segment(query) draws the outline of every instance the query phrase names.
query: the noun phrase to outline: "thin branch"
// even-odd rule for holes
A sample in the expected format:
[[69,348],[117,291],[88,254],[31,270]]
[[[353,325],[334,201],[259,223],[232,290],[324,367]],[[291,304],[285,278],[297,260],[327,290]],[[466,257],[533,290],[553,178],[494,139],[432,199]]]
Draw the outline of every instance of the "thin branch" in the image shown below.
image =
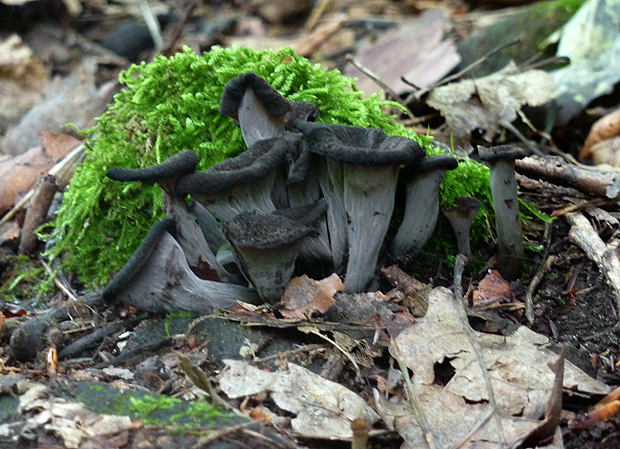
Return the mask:
[[425,95],[432,90],[438,87],[459,79],[480,65],[491,57],[500,52],[506,48],[519,43],[520,39],[515,39],[494,49],[485,54],[477,60],[455,74],[447,77],[430,86],[420,90],[412,92],[403,103],[407,104],[415,98],[418,99]]
[[405,109],[406,113],[411,120],[416,120],[415,116],[414,116],[406,105],[407,104],[406,100],[405,102],[397,95],[395,91],[388,86],[379,76],[366,67],[356,58],[351,54],[347,54],[345,57],[346,61],[348,62],[374,81],[377,85],[385,91],[387,95],[397,102]]
[[549,247],[552,235],[552,223],[545,223],[545,228],[543,236],[544,248],[542,259],[545,263],[540,264],[529,285],[525,297],[525,303],[526,309],[525,314],[529,324],[533,324],[534,318],[533,304],[534,302],[533,297],[535,291],[542,279],[546,271],[548,271],[555,260],[555,256],[549,256]]

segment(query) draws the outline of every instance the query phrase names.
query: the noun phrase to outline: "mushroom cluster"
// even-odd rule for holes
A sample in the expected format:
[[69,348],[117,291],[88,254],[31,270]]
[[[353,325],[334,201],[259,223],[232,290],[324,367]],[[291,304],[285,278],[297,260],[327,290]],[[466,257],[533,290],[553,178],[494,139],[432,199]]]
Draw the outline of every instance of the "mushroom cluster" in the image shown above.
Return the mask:
[[[378,129],[315,122],[319,109],[314,103],[287,100],[262,78],[251,71],[229,81],[220,102],[220,113],[235,120],[241,131],[248,150],[200,172],[194,172],[199,158],[190,150],[181,151],[161,164],[141,169],[109,169],[108,177],[120,181],[139,181],[149,184],[157,183],[162,189],[167,218],[153,229],[133,258],[106,288],[103,293],[137,305],[141,287],[144,296],[154,296],[153,279],[159,272],[158,288],[190,293],[192,300],[183,303],[183,308],[201,312],[228,304],[234,298],[251,302],[261,301],[272,304],[278,301],[291,278],[302,273],[321,278],[334,272],[344,276],[345,291],[355,293],[368,289],[376,276],[380,254],[394,260],[417,253],[430,237],[439,214],[438,189],[447,171],[456,168],[457,160],[449,156],[427,156],[418,143],[408,138],[388,135]],[[403,215],[393,236],[387,232],[393,222],[397,185],[404,193]],[[159,310],[173,310],[173,306],[160,306]]]

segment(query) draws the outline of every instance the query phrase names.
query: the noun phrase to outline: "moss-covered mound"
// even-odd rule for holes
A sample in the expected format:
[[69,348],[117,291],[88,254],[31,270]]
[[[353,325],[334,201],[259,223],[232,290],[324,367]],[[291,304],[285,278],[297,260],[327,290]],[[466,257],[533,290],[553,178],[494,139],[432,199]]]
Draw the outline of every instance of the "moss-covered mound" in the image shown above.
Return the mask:
[[53,257],[63,254],[65,268],[76,272],[89,287],[97,287],[106,283],[112,273],[122,267],[138,246],[152,225],[163,216],[161,192],[157,186],[147,187],[139,183],[117,183],[106,178],[105,173],[112,167],[137,168],[159,163],[182,149],[193,149],[200,157],[200,170],[242,152],[245,147],[239,130],[231,119],[222,117],[218,113],[219,101],[225,85],[231,78],[248,71],[253,71],[265,79],[287,98],[314,102],[320,109],[319,121],[341,124],[381,128],[387,133],[416,139],[428,152],[432,151],[431,138],[420,136],[396,123],[384,112],[385,106],[394,104],[381,101],[377,94],[365,100],[352,80],[335,71],[327,71],[287,49],[275,53],[271,51],[255,51],[245,48],[215,48],[200,57],[188,49],[170,58],[157,57],[153,63],[133,66],[119,77],[126,88],[115,96],[114,103],[100,118],[87,145],[87,159],[76,171],[56,221],[52,236],[56,243],[50,253]]

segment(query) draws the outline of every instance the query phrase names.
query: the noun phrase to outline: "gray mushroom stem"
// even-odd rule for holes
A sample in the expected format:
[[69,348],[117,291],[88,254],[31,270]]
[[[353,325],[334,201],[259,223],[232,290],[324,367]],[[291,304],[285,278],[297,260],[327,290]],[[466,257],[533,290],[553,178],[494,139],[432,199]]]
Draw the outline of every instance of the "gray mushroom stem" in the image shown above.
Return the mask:
[[[388,136],[381,130],[358,127],[309,122],[297,122],[293,125],[303,133],[310,151],[326,158],[326,168],[319,179],[323,193],[329,204],[327,217],[333,257],[340,257],[340,253],[335,253],[334,243],[342,244],[343,240],[347,242],[348,258],[344,284],[348,293],[363,291],[373,278],[379,255],[392,215],[398,174],[401,164],[412,164],[424,157],[424,152],[415,141],[401,137]],[[346,239],[335,239],[343,229],[346,229]]]
[[472,263],[472,255],[470,239],[470,232],[471,226],[481,206],[480,201],[472,197],[456,197],[454,208],[442,211],[450,223],[456,236],[458,252],[466,257],[468,264]]
[[344,283],[346,292],[352,293],[363,291],[372,279],[376,269],[379,253],[388,229],[393,210],[399,165],[391,165],[374,167],[354,165],[345,165],[344,174],[346,181],[344,195],[344,204],[349,222],[347,228],[349,244],[349,255]]
[[105,300],[120,300],[139,309],[155,313],[166,313],[183,310],[204,314],[213,312],[215,308],[227,308],[239,301],[254,303],[260,303],[257,291],[238,285],[199,279],[188,266],[181,248],[170,233],[175,227],[172,219],[164,219],[157,223],[151,230],[136,252],[128,262],[104,289],[102,293]]
[[524,252],[522,230],[518,199],[518,191],[515,173],[515,160],[525,157],[525,151],[513,145],[502,145],[489,148],[478,147],[480,158],[488,163],[490,167],[490,184],[496,223],[498,250],[498,270],[506,280],[513,280],[518,277]]
[[412,255],[420,251],[434,231],[439,212],[439,188],[445,176],[447,170],[451,170],[457,167],[458,163],[454,157],[448,156],[432,156],[424,159],[418,164],[401,172],[401,177],[407,177],[404,215],[399,228],[390,246],[390,255],[396,259],[408,255]]

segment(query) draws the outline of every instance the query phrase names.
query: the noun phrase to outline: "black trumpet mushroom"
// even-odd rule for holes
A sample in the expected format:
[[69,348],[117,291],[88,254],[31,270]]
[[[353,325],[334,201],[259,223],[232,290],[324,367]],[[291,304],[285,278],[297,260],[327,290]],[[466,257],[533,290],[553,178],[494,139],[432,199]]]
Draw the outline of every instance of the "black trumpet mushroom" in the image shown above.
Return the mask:
[[478,199],[471,197],[455,197],[455,207],[443,211],[444,216],[449,220],[455,234],[457,242],[458,253],[464,255],[467,260],[467,264],[470,265],[472,261],[472,255],[470,239],[470,232],[471,226],[481,207],[481,203]]
[[232,79],[226,84],[225,89],[220,101],[220,115],[231,117],[238,122],[244,140],[248,148],[258,141],[275,137],[283,137],[291,139],[299,138],[297,133],[291,133],[289,123],[298,120],[314,120],[318,115],[318,108],[315,104],[308,102],[297,102],[287,100],[267,82],[253,72],[247,72]]
[[239,266],[249,281],[253,284],[264,301],[272,304],[278,301],[292,277],[300,245],[303,240],[312,234],[314,226],[325,213],[327,206],[326,201],[320,200],[313,205],[297,210],[293,209],[281,210],[272,213],[252,212],[245,212],[224,224],[223,233],[230,242],[236,254]]
[[490,184],[496,223],[498,250],[498,270],[505,279],[513,280],[518,277],[524,252],[521,219],[519,211],[518,194],[515,172],[515,160],[526,156],[525,150],[513,145],[501,145],[488,148],[478,147],[480,159],[490,164]]
[[335,264],[341,260],[343,252],[348,251],[348,258],[344,284],[346,292],[359,292],[364,290],[373,278],[376,269],[379,253],[388,229],[393,210],[399,169],[402,164],[413,164],[424,157],[424,151],[416,141],[402,137],[390,136],[378,129],[299,121],[293,125],[302,132],[311,152],[326,158],[325,169],[319,171],[319,184],[328,203],[328,227]]
[[136,252],[127,263],[115,276],[102,292],[104,300],[111,301],[116,299],[142,310],[157,313],[164,313],[182,310],[204,314],[213,312],[215,308],[228,308],[238,301],[242,301],[256,304],[260,303],[260,298],[255,290],[240,285],[199,279],[192,271],[186,261],[183,251],[171,234],[175,229],[175,222],[167,217],[154,225]]
[[445,176],[446,171],[455,169],[459,163],[453,156],[432,156],[422,159],[419,163],[401,170],[400,177],[406,179],[406,191],[404,216],[390,247],[390,254],[393,258],[397,259],[407,255],[412,255],[421,250],[434,231],[439,213],[439,188]]
[[164,209],[167,217],[173,219],[176,225],[176,237],[184,252],[189,264],[196,267],[200,266],[202,262],[206,262],[210,268],[216,271],[221,280],[235,281],[234,276],[227,272],[222,265],[218,262],[214,253],[207,243],[201,227],[186,200],[186,195],[177,195],[176,188],[179,179],[186,175],[194,173],[199,160],[195,152],[188,150],[183,150],[161,163],[149,167],[136,169],[112,168],[108,170],[107,175],[110,179],[122,182],[140,181],[145,184],[158,184],[162,190]]

